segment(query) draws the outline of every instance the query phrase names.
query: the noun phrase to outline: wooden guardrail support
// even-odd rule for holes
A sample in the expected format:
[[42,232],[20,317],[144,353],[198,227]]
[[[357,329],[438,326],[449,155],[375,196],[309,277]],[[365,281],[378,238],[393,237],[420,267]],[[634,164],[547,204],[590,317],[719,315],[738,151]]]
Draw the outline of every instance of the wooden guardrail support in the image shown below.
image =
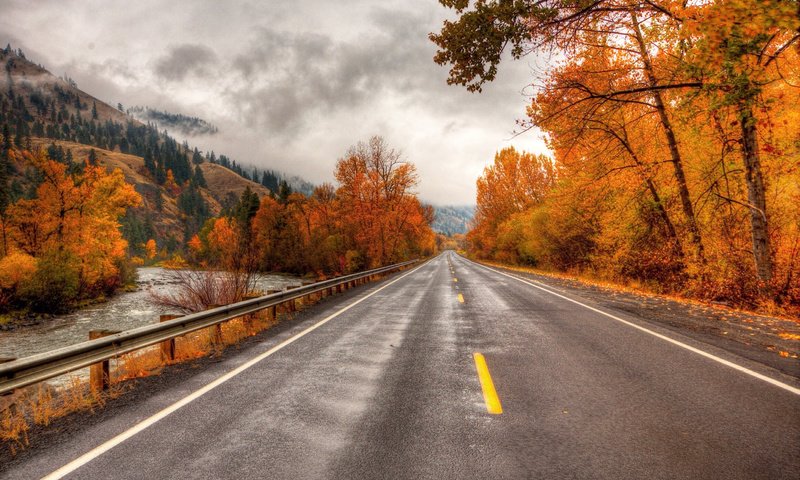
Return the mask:
[[[313,298],[314,294],[310,293],[304,296],[303,295],[302,301],[304,306],[310,305],[313,301]],[[315,282],[309,282],[305,281],[301,283],[303,287],[308,286],[313,284]]]
[[[107,391],[110,385],[110,360],[107,359],[90,366],[90,386],[93,391]],[[89,339],[92,340],[103,337],[116,334],[121,332],[113,330],[103,329],[101,330],[91,330],[89,333]]]
[[[161,355],[162,361],[169,363],[175,361],[176,351],[176,347],[175,338],[171,338],[160,343]],[[168,314],[164,314],[159,316],[159,322],[163,322],[174,319],[180,317],[180,315]]]
[[[286,302],[288,309],[289,312],[296,312],[297,308],[295,299],[291,299]],[[301,287],[298,285],[294,285],[292,286],[287,286],[286,289],[287,291]]]
[[[222,322],[213,325],[212,344],[216,347],[222,347],[223,341]],[[225,305],[217,304],[209,305],[208,309],[212,309],[220,307]]]
[[[244,325],[248,333],[253,332],[254,330],[254,321],[257,317],[258,313],[252,313],[243,316]],[[242,300],[250,300],[261,297],[259,295],[254,294],[252,295],[245,295]]]
[[[16,407],[16,403],[11,396],[16,392],[14,391],[10,391],[0,394],[0,412],[3,412],[7,410],[12,414],[14,413]],[[0,357],[0,364],[11,362],[17,359],[14,357]]]
[[[273,305],[273,306],[267,308],[269,320],[274,321],[278,320],[277,319],[277,305]],[[273,294],[280,293],[281,290],[269,289],[271,290],[267,290],[267,294],[269,295]]]

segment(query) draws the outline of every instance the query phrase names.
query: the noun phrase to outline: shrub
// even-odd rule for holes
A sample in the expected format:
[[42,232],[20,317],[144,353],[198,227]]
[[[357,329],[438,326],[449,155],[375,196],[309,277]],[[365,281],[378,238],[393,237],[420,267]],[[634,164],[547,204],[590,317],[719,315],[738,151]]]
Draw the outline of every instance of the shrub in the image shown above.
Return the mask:
[[14,298],[20,285],[30,281],[36,272],[37,268],[37,261],[34,257],[18,251],[0,259],[0,309],[5,308]]
[[61,252],[53,252],[39,258],[37,270],[29,279],[20,285],[19,291],[21,298],[25,300],[33,311],[40,312],[58,313],[68,311],[73,305],[78,295],[80,286],[79,277],[79,263],[74,256]]

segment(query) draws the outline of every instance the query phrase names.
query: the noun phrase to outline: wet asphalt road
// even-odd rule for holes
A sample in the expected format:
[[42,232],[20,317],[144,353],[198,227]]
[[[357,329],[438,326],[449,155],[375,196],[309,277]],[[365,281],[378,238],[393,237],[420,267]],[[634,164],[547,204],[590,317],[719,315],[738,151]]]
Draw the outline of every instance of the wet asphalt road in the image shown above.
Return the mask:
[[[90,479],[222,478],[227,479],[299,478],[373,479],[560,478],[723,478],[727,479],[800,478],[800,398],[797,380],[764,366],[621,312],[611,312],[617,320],[447,252],[417,268],[324,301],[302,313],[293,326],[138,404],[122,408],[114,415],[29,458],[0,475],[9,478],[40,478],[68,464],[67,478]],[[325,323],[143,429],[132,434],[129,429],[326,318]],[[475,351],[484,354],[504,413],[489,415],[473,359]],[[619,321],[624,320],[785,384],[788,390]],[[128,437],[102,452],[94,449],[125,431]]]

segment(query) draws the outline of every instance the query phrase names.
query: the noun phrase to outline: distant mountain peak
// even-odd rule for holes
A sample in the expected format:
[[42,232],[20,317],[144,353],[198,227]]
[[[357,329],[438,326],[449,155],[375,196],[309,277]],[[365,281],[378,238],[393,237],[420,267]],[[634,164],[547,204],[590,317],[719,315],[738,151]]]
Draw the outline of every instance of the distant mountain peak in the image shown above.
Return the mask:
[[456,234],[465,234],[471,227],[471,223],[474,217],[475,209],[475,205],[451,205],[449,206],[434,206],[435,218],[432,227],[434,231],[449,236]]

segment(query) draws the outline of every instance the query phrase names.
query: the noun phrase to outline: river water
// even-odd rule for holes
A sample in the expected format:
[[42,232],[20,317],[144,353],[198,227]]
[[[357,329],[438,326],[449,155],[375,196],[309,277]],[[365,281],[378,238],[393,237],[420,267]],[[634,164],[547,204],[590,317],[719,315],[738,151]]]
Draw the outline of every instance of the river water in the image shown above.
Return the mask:
[[[61,315],[45,320],[39,325],[21,328],[11,332],[0,332],[0,357],[13,357],[20,358],[41,353],[88,340],[89,331],[98,329],[125,330],[157,322],[161,313],[169,313],[154,303],[149,290],[155,289],[161,294],[168,294],[176,291],[175,283],[170,270],[154,267],[138,268],[138,290],[117,294],[106,302],[93,305],[68,314]],[[283,289],[288,286],[301,284],[301,278],[285,275],[261,275],[256,288],[263,291],[270,289]]]

